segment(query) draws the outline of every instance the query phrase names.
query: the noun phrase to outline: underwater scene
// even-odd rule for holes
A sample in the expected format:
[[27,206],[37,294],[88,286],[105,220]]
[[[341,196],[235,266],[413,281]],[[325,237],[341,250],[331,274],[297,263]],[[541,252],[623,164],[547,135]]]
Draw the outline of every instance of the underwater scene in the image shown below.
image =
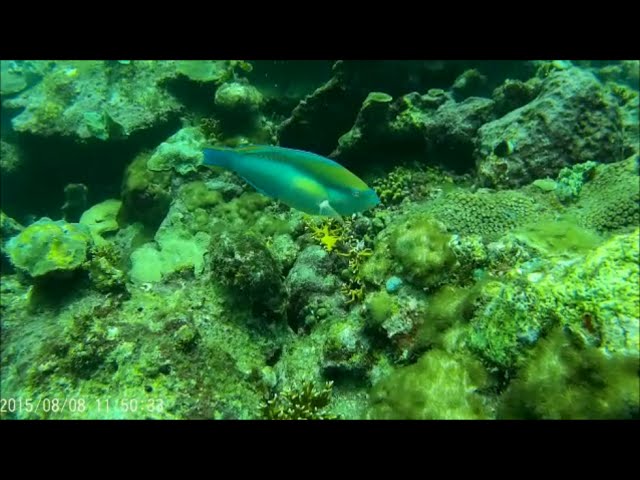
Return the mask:
[[371,420],[640,419],[640,193],[639,60],[64,60],[1,60],[0,65],[0,419]]

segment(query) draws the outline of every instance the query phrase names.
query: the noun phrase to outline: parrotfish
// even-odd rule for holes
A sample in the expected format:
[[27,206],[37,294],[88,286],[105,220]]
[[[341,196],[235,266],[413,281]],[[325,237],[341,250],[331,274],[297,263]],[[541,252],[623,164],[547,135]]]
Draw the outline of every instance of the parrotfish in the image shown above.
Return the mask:
[[312,215],[340,217],[364,211],[377,205],[380,201],[375,191],[357,176],[338,163],[328,158],[306,151],[274,146],[263,146],[253,145],[234,149],[211,147],[204,148],[204,165],[226,168],[236,173],[259,192],[265,195],[278,200],[293,208]]

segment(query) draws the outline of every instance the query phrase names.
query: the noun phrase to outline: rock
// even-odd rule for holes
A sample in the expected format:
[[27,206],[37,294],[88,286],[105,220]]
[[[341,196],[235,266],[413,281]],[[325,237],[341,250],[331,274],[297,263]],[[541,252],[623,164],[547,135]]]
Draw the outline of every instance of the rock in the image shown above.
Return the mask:
[[617,139],[620,121],[618,109],[599,81],[590,73],[578,68],[568,68],[550,74],[543,82],[540,93],[535,100],[497,119],[483,125],[478,131],[477,147],[474,153],[479,178],[484,186],[499,188],[511,188],[521,186],[540,178],[555,178],[562,168],[577,163],[590,161],[609,162],[614,161],[619,150]]

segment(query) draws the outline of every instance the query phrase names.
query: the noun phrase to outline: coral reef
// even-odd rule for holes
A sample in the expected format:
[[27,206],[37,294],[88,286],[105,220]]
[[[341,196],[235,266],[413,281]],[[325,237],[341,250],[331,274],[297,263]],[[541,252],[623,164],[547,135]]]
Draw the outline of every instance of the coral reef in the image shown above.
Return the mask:
[[442,196],[427,204],[425,210],[430,213],[445,225],[450,232],[461,235],[479,235],[489,238],[495,238],[517,227],[537,220],[544,217],[549,211],[545,206],[544,202],[538,202],[531,196],[519,191],[509,190],[494,192],[477,192],[473,193],[457,190]]
[[[128,136],[139,130],[152,128],[177,115],[181,105],[159,85],[175,74],[175,64],[167,61],[138,61],[128,65],[121,65],[104,68],[100,61],[81,61],[77,62],[58,62],[51,71],[47,72],[42,82],[11,99],[3,101],[5,106],[12,109],[23,108],[23,112],[11,119],[15,131],[45,136],[60,135],[83,139],[94,138],[105,141],[118,136]],[[118,81],[113,81],[113,72],[115,68],[127,70],[127,74],[120,76]]]
[[286,389],[278,393],[274,393],[272,397],[267,399],[262,408],[262,415],[265,419],[272,420],[317,420],[336,419],[333,415],[324,413],[323,409],[331,402],[332,383],[328,382],[322,389],[317,388],[311,381],[305,382],[295,390],[291,389]]
[[[2,205],[0,216],[0,361],[1,419],[613,419],[640,418],[638,362],[640,355],[640,189],[638,61],[272,61],[214,60],[4,61],[0,61],[0,162]],[[279,145],[331,156],[374,188],[381,201],[375,208],[334,219],[304,214],[258,192],[234,171],[201,167],[204,146]]]

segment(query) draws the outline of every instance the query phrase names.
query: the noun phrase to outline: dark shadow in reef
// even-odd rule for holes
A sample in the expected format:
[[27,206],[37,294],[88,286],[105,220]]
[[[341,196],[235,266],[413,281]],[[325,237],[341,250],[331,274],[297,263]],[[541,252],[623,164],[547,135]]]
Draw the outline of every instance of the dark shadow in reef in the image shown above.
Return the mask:
[[327,379],[333,381],[335,386],[345,390],[356,390],[367,387],[369,384],[369,380],[367,377],[367,372],[365,368],[346,369],[335,366],[330,366],[323,369],[323,376]]
[[34,308],[40,308],[56,310],[69,303],[73,297],[77,295],[83,285],[87,284],[87,277],[86,272],[80,271],[75,271],[65,275],[52,275],[32,280],[33,288],[30,299],[30,305]]
[[[323,155],[328,155],[336,149],[339,138],[352,128],[364,101],[370,92],[383,92],[395,98],[414,92],[425,95],[431,88],[450,90],[457,78],[469,69],[477,69],[484,78],[482,86],[473,92],[475,96],[491,97],[492,91],[506,79],[527,79],[533,74],[534,65],[527,61],[492,61],[454,60],[450,61],[366,60],[337,61],[333,68],[333,77],[304,101],[279,128],[278,135],[280,145],[314,152]],[[424,156],[424,141],[419,140],[414,142],[407,138],[391,139],[380,139],[384,144],[371,150],[371,154],[358,158],[340,157],[339,162],[357,172],[370,169],[375,164],[397,164],[400,156],[403,160],[412,158],[418,159]],[[435,152],[443,155],[442,160],[457,173],[463,173],[475,164],[466,146],[459,152]],[[448,158],[460,155],[459,159],[450,162]]]
[[175,117],[151,129],[134,133],[127,138],[112,140],[106,142],[94,139],[83,142],[63,137],[41,137],[28,134],[12,135],[21,149],[23,164],[20,170],[11,175],[0,178],[0,204],[7,215],[25,223],[29,216],[37,218],[47,216],[55,220],[62,218],[61,208],[65,201],[64,188],[70,183],[82,183],[88,187],[88,202],[89,206],[109,198],[120,198],[123,175],[126,167],[140,151],[154,148],[180,128],[179,118]]
[[214,111],[214,99],[217,88],[215,82],[196,82],[183,76],[169,79],[164,82],[163,86],[185,107],[187,112],[194,115],[207,117],[213,115]]
[[331,78],[334,60],[251,60],[252,70],[244,74],[249,80],[254,85],[268,98],[289,99],[295,99],[299,100],[321,86]]

